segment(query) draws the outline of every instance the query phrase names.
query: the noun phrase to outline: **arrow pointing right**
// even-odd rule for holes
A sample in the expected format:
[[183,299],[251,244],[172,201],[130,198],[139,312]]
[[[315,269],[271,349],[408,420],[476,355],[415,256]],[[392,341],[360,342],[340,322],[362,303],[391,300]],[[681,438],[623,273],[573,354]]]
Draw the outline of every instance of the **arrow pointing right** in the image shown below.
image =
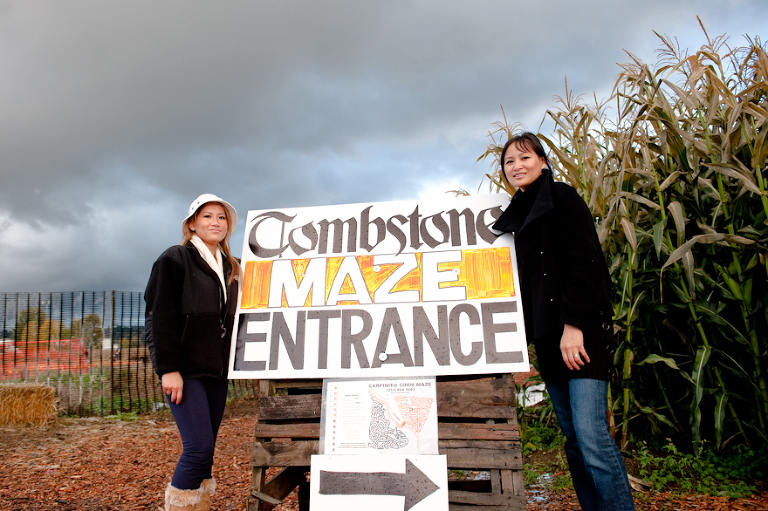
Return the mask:
[[406,474],[390,472],[333,472],[320,470],[319,475],[319,493],[329,495],[401,495],[405,497],[404,511],[407,511],[440,488],[412,462],[406,458]]

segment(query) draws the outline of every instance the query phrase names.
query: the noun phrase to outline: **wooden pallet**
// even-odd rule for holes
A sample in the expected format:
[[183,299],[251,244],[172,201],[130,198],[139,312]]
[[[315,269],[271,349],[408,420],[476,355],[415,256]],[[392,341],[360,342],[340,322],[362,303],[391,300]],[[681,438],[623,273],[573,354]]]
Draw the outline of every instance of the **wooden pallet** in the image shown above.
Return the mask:
[[[436,384],[439,453],[446,455],[449,474],[461,476],[481,472],[485,479],[449,477],[449,511],[524,511],[526,506],[522,473],[522,461],[518,428],[515,416],[515,389],[511,374],[467,377],[439,377]],[[248,499],[247,511],[269,511],[298,486],[300,511],[309,510],[309,486],[306,475],[310,467],[310,457],[319,451],[322,380],[263,380],[259,382],[258,419],[255,430],[255,443],[251,460],[252,474],[251,494]],[[267,480],[267,470],[271,467],[285,467],[276,475]]]

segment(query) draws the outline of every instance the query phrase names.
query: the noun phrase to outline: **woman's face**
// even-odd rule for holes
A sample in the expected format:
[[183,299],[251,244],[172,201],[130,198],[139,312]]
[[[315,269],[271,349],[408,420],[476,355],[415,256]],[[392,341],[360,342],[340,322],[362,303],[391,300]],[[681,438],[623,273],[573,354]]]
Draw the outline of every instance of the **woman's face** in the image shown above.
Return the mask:
[[228,226],[227,217],[223,206],[218,203],[212,202],[204,205],[199,209],[193,221],[189,223],[190,230],[197,234],[201,239],[209,248],[214,253],[219,243],[224,240],[228,232]]
[[507,149],[503,157],[503,169],[508,181],[514,186],[524,191],[526,188],[540,177],[543,169],[547,168],[546,159],[537,155],[523,146],[513,142]]

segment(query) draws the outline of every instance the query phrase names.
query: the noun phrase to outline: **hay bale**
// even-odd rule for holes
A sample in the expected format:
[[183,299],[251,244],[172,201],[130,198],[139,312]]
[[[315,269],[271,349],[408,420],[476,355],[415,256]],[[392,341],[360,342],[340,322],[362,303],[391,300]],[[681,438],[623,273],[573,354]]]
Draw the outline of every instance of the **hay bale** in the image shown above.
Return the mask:
[[57,414],[57,401],[55,389],[46,385],[27,383],[15,383],[11,384],[0,384],[0,425],[31,425],[42,426],[53,421]]

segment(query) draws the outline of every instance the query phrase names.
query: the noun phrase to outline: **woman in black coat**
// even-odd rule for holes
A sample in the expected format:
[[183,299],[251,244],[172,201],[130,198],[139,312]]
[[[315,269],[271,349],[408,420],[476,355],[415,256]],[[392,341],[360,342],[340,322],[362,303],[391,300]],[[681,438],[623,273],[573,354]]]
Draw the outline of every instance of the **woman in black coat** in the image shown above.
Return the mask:
[[610,277],[595,229],[594,221],[586,205],[575,189],[564,183],[554,181],[548,159],[539,139],[530,132],[511,137],[501,152],[502,178],[518,189],[507,208],[493,227],[498,230],[513,234],[519,270],[526,336],[535,346],[540,370],[566,441],[565,450],[574,485],[582,508],[586,510],[633,510],[634,506],[623,460],[609,432],[607,420],[607,390],[613,371],[613,354],[615,350],[610,299]]
[[225,407],[228,387],[227,370],[231,335],[237,298],[240,266],[229,250],[229,240],[237,221],[236,211],[229,203],[212,194],[202,194],[190,205],[187,217],[182,221],[183,243],[166,250],[155,263],[145,292],[146,310],[145,327],[147,343],[155,372],[159,375],[183,442],[183,452],[165,492],[165,511],[205,511],[210,509],[210,497],[214,493],[216,484],[211,472],[216,438]]

